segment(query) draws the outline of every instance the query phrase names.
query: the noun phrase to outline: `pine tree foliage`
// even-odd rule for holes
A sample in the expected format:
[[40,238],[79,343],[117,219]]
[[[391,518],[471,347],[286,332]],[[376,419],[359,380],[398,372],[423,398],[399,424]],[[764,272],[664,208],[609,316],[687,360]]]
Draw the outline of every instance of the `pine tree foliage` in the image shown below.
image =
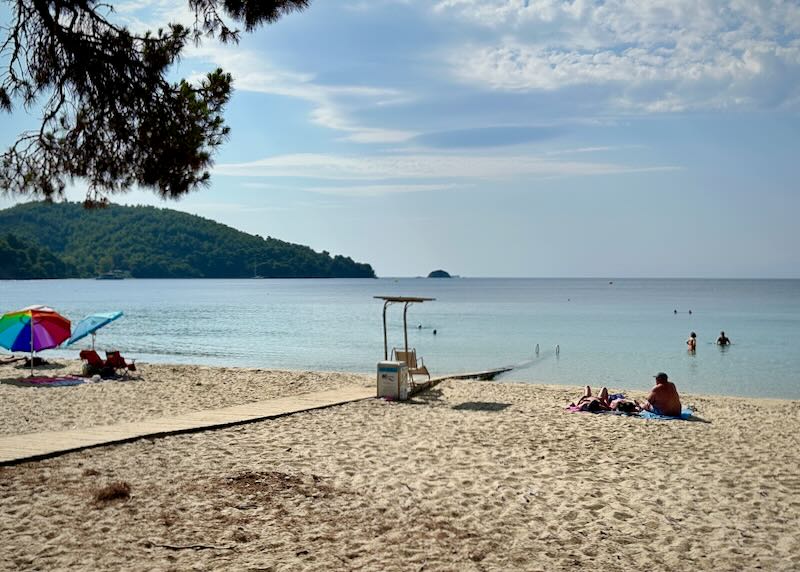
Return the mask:
[[66,185],[77,177],[88,182],[87,206],[106,204],[109,194],[124,192],[134,186],[151,189],[163,197],[175,198],[208,184],[213,151],[224,142],[229,132],[222,114],[232,90],[232,76],[217,68],[197,84],[168,81],[167,74],[189,41],[210,38],[232,43],[239,39],[238,23],[249,32],[290,12],[306,8],[310,0],[187,0],[196,17],[193,29],[171,23],[158,30],[137,34],[113,22],[113,7],[93,0],[5,0],[11,11],[11,23],[1,26],[0,67],[0,109],[10,113],[16,105],[43,110],[39,130],[21,133],[15,143],[0,156],[0,190],[6,193],[47,199],[62,198]]

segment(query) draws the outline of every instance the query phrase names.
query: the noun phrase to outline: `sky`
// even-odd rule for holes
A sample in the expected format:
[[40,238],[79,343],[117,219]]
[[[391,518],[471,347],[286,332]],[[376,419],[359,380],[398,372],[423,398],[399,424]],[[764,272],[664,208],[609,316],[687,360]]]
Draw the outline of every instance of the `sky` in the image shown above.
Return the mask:
[[[225,113],[232,136],[217,153],[210,186],[177,201],[163,201],[150,191],[138,190],[111,199],[122,204],[151,204],[193,213],[248,232],[302,244],[372,264],[378,276],[417,276],[441,268],[458,275],[480,277],[647,277],[800,278],[800,2],[744,0],[313,0],[309,8],[247,35],[235,46],[211,41],[189,48],[173,74],[194,79],[219,66],[233,74],[235,91]],[[119,21],[139,31],[190,17],[186,6],[173,0],[138,0],[115,4]],[[20,109],[0,116],[0,146],[8,147],[22,128],[33,126],[36,117]],[[81,200],[86,189],[78,180],[67,197]],[[0,208],[16,201],[0,196]]]

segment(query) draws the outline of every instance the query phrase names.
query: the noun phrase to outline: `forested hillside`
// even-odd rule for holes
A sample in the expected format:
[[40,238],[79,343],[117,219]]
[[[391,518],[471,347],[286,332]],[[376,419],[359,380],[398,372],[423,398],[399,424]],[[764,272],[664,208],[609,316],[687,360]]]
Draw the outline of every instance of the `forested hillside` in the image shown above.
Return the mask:
[[35,245],[23,244],[16,236],[9,234],[4,237],[0,237],[0,279],[33,279],[68,276],[75,275],[75,269],[53,254],[48,250]]
[[99,209],[84,209],[80,203],[55,203],[33,202],[0,211],[0,257],[0,278],[20,278],[92,277],[111,270],[120,270],[141,278],[235,278],[252,277],[255,270],[259,276],[274,278],[347,277],[375,277],[371,266],[340,255],[331,257],[328,252],[317,253],[308,247],[248,234],[204,218],[177,211],[146,206],[133,207],[114,205]]

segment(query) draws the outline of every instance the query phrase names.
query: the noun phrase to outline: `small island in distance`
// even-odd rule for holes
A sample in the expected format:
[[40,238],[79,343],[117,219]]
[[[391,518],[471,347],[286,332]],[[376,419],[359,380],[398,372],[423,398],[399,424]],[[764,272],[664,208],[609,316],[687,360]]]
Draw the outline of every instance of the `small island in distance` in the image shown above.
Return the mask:
[[428,274],[428,278],[450,278],[452,277],[447,271],[440,269],[438,269],[433,271]]

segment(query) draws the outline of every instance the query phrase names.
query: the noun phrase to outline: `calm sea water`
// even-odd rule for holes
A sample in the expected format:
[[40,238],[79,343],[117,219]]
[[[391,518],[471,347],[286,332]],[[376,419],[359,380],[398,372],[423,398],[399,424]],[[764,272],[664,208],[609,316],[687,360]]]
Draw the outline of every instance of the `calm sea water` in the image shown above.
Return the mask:
[[[382,304],[374,295],[408,295],[434,297],[436,301],[409,307],[409,341],[434,374],[473,371],[508,365],[518,366],[505,380],[647,389],[657,371],[665,371],[686,392],[800,399],[800,280],[540,279],[223,280],[126,280],[118,281],[74,280],[52,281],[0,281],[0,310],[6,312],[32,304],[47,304],[76,321],[90,312],[122,310],[126,316],[97,332],[98,349],[118,348],[141,361],[278,368],[372,372],[383,355]],[[389,347],[403,345],[402,305],[389,307]],[[89,338],[69,350],[48,350],[44,355],[77,357],[78,349],[91,344]],[[699,336],[696,355],[687,354],[685,340],[692,330]],[[713,344],[721,329],[726,331],[734,345],[722,349]]]

